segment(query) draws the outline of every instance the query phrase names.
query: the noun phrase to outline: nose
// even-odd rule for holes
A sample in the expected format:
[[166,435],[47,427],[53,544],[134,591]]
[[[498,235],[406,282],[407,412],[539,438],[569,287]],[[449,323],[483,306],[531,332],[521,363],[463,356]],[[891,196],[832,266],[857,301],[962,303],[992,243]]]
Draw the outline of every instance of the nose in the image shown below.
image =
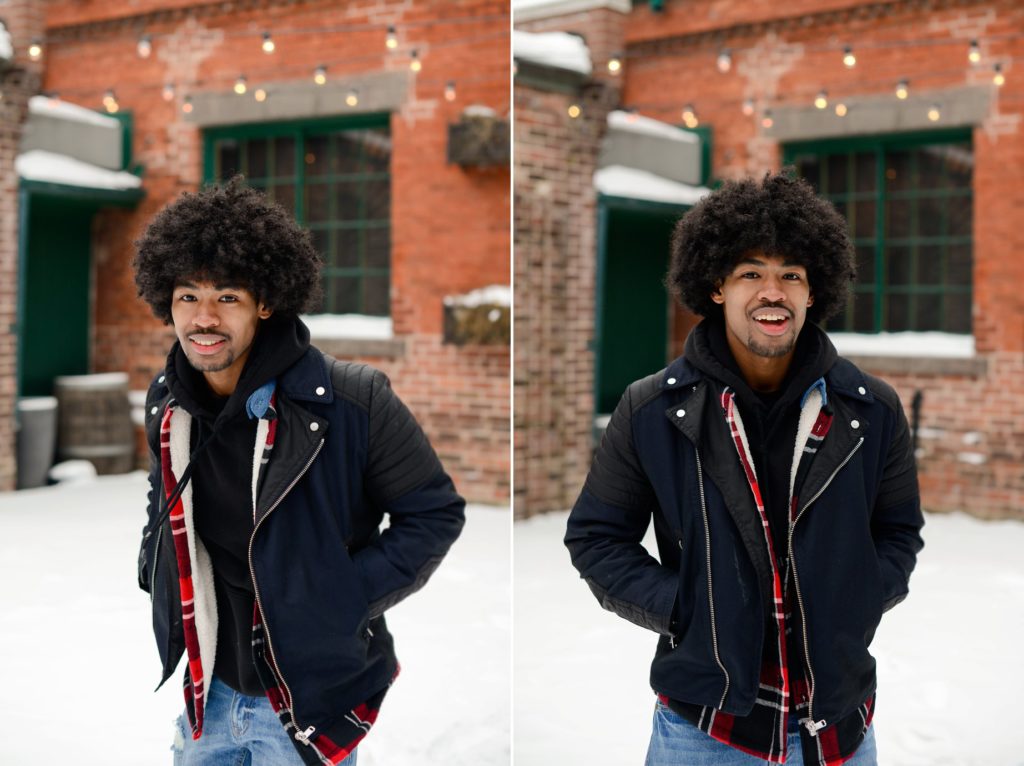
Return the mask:
[[200,300],[192,320],[192,324],[197,327],[203,329],[207,329],[215,327],[219,325],[219,316],[216,310],[217,303],[213,301]]
[[782,289],[780,281],[778,278],[772,275],[767,275],[762,282],[761,288],[758,293],[758,299],[765,303],[777,303],[782,302],[786,299],[786,294]]

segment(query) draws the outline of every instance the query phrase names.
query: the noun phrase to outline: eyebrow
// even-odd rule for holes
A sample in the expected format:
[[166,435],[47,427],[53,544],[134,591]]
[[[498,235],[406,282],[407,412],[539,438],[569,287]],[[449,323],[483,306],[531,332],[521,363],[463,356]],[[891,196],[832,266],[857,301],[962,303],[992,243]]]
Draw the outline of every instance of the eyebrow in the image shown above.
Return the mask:
[[[754,258],[745,258],[737,262],[735,268],[745,265],[766,266],[766,262],[762,260]],[[803,267],[803,265],[797,262],[791,261],[783,261],[782,268]]]

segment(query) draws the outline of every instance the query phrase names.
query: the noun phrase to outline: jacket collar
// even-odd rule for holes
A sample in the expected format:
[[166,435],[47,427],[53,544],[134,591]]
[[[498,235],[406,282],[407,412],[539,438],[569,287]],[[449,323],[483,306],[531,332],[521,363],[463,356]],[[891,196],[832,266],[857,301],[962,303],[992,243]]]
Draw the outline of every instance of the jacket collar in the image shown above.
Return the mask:
[[311,345],[301,358],[281,375],[278,381],[278,390],[292,400],[328,404],[334,401],[334,393],[328,366],[322,353]]

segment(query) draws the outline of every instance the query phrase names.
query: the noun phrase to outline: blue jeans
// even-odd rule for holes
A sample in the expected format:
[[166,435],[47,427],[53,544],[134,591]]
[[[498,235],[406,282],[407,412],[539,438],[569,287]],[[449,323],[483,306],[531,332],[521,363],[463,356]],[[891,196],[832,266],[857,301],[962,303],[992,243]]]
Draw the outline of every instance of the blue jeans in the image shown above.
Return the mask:
[[[204,715],[203,735],[194,741],[184,712],[176,722],[177,730],[172,748],[174,755],[173,766],[302,766],[302,761],[266,697],[251,697],[236,692],[214,676],[210,684]],[[356,751],[341,762],[345,766],[356,766]]]
[[[769,762],[738,750],[716,740],[673,711],[659,700],[656,704],[652,733],[645,766],[753,766],[765,764]],[[878,766],[873,727],[869,727],[865,739],[854,755],[844,766]],[[799,732],[789,732],[787,746],[787,765],[803,766]]]

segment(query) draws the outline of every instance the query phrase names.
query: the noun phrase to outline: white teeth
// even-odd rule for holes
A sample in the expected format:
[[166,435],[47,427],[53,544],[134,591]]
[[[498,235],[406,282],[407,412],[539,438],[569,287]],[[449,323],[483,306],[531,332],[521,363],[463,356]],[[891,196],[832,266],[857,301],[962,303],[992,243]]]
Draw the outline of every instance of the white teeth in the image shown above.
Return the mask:
[[780,315],[762,314],[755,318],[759,321],[782,321],[788,318],[784,315]]
[[222,341],[222,339],[218,338],[214,340],[209,340],[201,339],[194,337],[190,339],[198,345],[205,346],[212,346]]

